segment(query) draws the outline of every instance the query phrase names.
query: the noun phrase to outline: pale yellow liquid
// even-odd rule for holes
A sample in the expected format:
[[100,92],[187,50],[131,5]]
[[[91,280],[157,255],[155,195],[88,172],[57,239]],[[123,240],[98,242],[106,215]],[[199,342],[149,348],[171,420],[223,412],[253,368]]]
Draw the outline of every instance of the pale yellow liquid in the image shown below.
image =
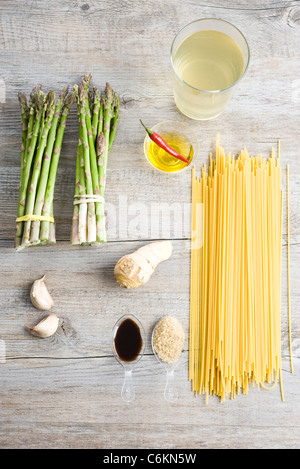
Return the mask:
[[211,91],[221,90],[230,86],[236,82],[242,75],[245,67],[243,55],[241,49],[233,39],[227,35],[221,32],[210,30],[205,30],[196,32],[183,41],[176,52],[174,59],[174,66],[179,76],[189,85],[200,90]]

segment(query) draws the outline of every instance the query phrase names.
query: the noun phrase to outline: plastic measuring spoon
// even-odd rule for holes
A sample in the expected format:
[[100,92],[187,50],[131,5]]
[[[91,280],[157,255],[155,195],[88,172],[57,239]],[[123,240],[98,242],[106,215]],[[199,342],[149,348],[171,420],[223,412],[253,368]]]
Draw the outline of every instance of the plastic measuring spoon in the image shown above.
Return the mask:
[[[144,353],[145,347],[145,335],[143,327],[139,320],[135,316],[131,315],[125,315],[118,320],[115,325],[112,332],[112,336],[113,350],[115,357],[124,368],[124,381],[121,393],[121,396],[124,401],[129,403],[133,401],[135,397],[135,392],[133,384],[132,376],[132,372],[134,368],[138,362],[142,357]],[[120,329],[120,327],[128,320],[135,324],[136,327],[139,332],[141,341],[140,348],[137,352],[136,356],[130,357],[126,360],[118,350],[118,345],[116,342],[118,332]]]
[[178,393],[176,385],[174,376],[174,372],[177,366],[180,361],[180,357],[177,361],[169,363],[162,360],[160,358],[155,351],[154,342],[153,343],[155,329],[160,321],[159,320],[152,332],[152,336],[151,340],[153,352],[156,358],[161,365],[165,368],[167,376],[166,387],[165,385],[164,396],[165,400],[171,403],[175,403],[178,397]]

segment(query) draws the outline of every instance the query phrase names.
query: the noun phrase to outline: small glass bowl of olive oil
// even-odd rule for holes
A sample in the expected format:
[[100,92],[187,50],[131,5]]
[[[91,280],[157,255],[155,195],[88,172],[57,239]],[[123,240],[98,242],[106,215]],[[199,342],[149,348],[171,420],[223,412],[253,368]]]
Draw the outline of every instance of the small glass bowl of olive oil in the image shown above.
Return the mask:
[[[191,163],[196,157],[198,153],[198,141],[196,135],[187,125],[174,121],[167,121],[158,124],[151,128],[151,131],[158,133],[166,142],[167,144]],[[144,149],[145,155],[149,163],[157,170],[166,173],[177,173],[183,171],[192,166],[191,165],[173,156],[167,152],[150,139],[150,138],[147,134],[144,141]]]

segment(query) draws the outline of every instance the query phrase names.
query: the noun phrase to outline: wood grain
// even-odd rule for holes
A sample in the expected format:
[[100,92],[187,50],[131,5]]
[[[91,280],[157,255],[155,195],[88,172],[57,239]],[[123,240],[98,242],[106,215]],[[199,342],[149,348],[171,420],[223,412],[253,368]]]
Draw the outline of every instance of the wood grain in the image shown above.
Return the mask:
[[[299,227],[300,175],[297,150],[299,142],[300,92],[299,70],[300,10],[299,1],[237,1],[153,0],[141,3],[137,0],[45,1],[0,0],[0,84],[5,93],[0,100],[0,295],[1,301],[0,338],[6,349],[6,363],[0,363],[0,448],[298,448],[300,439],[299,373],[300,369],[299,344],[300,314],[297,306],[300,299],[300,231]],[[282,290],[282,348],[285,403],[281,402],[278,386],[272,391],[250,389],[249,394],[221,404],[213,397],[207,406],[202,398],[195,398],[190,389],[187,365],[188,343],[175,376],[180,396],[176,404],[168,405],[163,397],[166,374],[152,355],[150,337],[154,323],[164,314],[172,314],[180,319],[188,337],[189,299],[189,236],[190,170],[178,176],[165,176],[150,169],[143,153],[144,132],[139,123],[140,117],[150,126],[164,120],[175,120],[189,124],[198,135],[200,150],[196,163],[198,169],[205,163],[219,133],[225,150],[236,153],[245,145],[251,154],[263,153],[266,157],[281,139],[282,165],[290,164],[291,267],[293,346],[295,375],[290,374],[289,360],[287,306],[286,224],[284,219]],[[69,244],[75,176],[75,157],[78,128],[75,106],[71,110],[66,129],[55,192],[55,216],[57,224],[57,245],[40,247],[17,253],[12,249],[18,196],[21,135],[17,91],[21,88],[28,94],[36,83],[43,83],[44,90],[54,89],[57,93],[64,85],[78,83],[85,72],[92,72],[94,84],[102,88],[108,80],[121,96],[120,120],[116,139],[110,154],[106,195],[108,244],[98,247],[73,247]],[[173,101],[169,52],[172,39],[183,25],[200,17],[217,17],[231,22],[243,31],[249,43],[251,54],[250,68],[225,112],[215,120],[203,122],[190,121],[178,112]],[[148,335],[145,354],[134,373],[136,400],[133,407],[123,403],[120,394],[124,372],[113,356],[111,348],[111,330],[118,318],[127,313],[135,314],[142,322]],[[160,265],[148,284],[134,292],[121,290],[113,279],[113,267],[119,258],[150,240],[173,238],[174,252],[170,260]],[[60,326],[56,335],[44,341],[30,336],[23,325],[35,323],[45,315],[31,306],[29,292],[32,282],[44,273],[55,302],[54,311],[60,318]],[[283,190],[287,184],[283,173]]]

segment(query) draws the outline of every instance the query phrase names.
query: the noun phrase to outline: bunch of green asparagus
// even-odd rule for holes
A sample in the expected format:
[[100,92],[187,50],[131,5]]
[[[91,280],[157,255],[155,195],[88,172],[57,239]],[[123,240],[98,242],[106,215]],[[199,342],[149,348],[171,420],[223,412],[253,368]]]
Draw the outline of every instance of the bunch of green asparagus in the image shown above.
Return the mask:
[[54,190],[57,170],[66,123],[70,108],[75,99],[75,92],[68,93],[68,88],[63,89],[57,100],[54,91],[50,91],[46,96],[43,92],[41,85],[37,85],[32,92],[28,103],[25,95],[21,90],[18,95],[21,110],[22,130],[21,165],[18,210],[15,237],[15,246],[18,250],[31,245],[56,243],[55,232],[55,227],[53,215],[53,204]]
[[79,125],[79,135],[76,160],[76,179],[74,201],[74,209],[72,222],[71,239],[71,244],[94,244],[106,242],[106,233],[104,203],[104,197],[108,156],[109,152],[114,140],[117,126],[120,103],[118,95],[107,82],[104,94],[97,88],[90,89],[91,75],[86,75],[79,86],[75,84],[74,89],[77,98]]

